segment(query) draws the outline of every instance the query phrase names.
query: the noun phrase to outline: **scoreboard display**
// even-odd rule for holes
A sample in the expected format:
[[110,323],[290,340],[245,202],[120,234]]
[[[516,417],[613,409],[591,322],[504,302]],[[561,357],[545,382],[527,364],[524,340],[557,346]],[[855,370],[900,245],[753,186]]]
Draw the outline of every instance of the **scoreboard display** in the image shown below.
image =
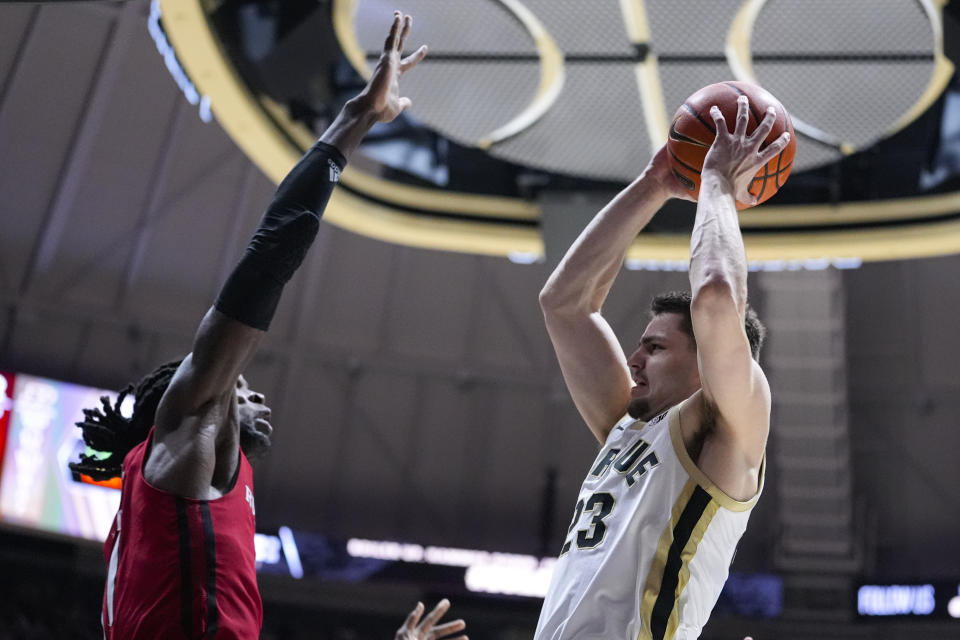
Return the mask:
[[97,406],[101,396],[117,397],[113,392],[29,375],[1,372],[0,377],[0,458],[0,520],[11,524],[93,540],[104,540],[120,500],[120,491],[78,481],[73,478],[67,465],[85,449],[80,430],[74,423],[82,418],[82,408]]

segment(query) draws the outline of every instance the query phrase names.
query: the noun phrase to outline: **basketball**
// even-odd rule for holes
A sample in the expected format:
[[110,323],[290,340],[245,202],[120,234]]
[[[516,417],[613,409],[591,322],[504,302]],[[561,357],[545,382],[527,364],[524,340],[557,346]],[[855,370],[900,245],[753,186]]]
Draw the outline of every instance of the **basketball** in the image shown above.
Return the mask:
[[[741,81],[727,81],[706,86],[689,96],[673,116],[667,144],[672,170],[677,179],[697,198],[699,194],[701,173],[705,156],[717,134],[709,109],[714,105],[718,106],[730,130],[735,127],[738,97],[745,94],[749,100],[749,115],[747,133],[752,133],[763,119],[769,105],[776,109],[776,119],[769,134],[761,146],[761,150],[775,140],[786,130],[790,133],[790,141],[781,153],[758,171],[752,182],[750,192],[758,197],[757,205],[772,197],[786,181],[790,173],[796,151],[796,139],[790,115],[779,101],[770,93],[758,85]],[[738,201],[737,208],[742,209],[752,206]]]

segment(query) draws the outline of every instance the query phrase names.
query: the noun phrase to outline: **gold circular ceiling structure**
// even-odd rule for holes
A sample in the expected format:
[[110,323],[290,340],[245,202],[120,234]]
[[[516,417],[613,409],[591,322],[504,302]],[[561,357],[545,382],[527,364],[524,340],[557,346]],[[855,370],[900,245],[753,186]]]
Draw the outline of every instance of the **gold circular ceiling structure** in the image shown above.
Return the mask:
[[[703,28],[712,30],[710,36],[678,43],[673,15],[683,15],[683,2],[672,0],[607,0],[608,17],[621,19],[620,34],[595,52],[586,52],[572,33],[556,26],[571,21],[550,14],[551,0],[495,0],[431,3],[421,0],[400,8],[414,13],[419,24],[443,24],[461,6],[494,5],[527,35],[511,50],[496,54],[536,70],[523,96],[514,96],[513,111],[498,113],[499,127],[478,120],[470,131],[453,129],[456,118],[436,107],[418,113],[418,105],[436,103],[435,96],[414,94],[414,114],[443,134],[509,161],[532,165],[540,159],[547,170],[556,170],[540,145],[557,140],[549,128],[583,120],[595,136],[611,135],[601,108],[591,120],[575,110],[586,99],[606,109],[621,109],[609,122],[632,118],[627,155],[607,179],[634,175],[665,137],[667,115],[693,83],[737,77],[761,82],[778,95],[793,95],[788,107],[809,133],[800,139],[800,155],[809,147],[808,166],[833,161],[903,128],[928,111],[941,96],[953,74],[953,65],[943,54],[942,2],[928,0],[881,3],[891,12],[873,11],[877,26],[868,21],[864,29],[878,29],[890,21],[904,23],[902,11],[911,11],[913,41],[903,42],[900,61],[874,55],[870,34],[849,34],[850,51],[800,50],[771,52],[771,44],[788,40],[779,30],[796,23],[798,11],[818,5],[828,12],[813,20],[820,32],[849,18],[829,13],[831,6],[854,4],[804,0],[726,2]],[[939,255],[960,252],[960,191],[916,196],[822,204],[766,205],[740,214],[748,258],[759,261],[846,258],[881,260]],[[540,231],[541,207],[535,200],[451,191],[396,182],[350,166],[341,177],[346,188],[335,192],[325,218],[335,225],[382,240],[421,247],[496,255],[544,253]],[[211,25],[210,15],[221,3],[192,0],[159,0],[163,27],[185,70],[225,130],[268,177],[279,182],[317,135],[288,116],[285,107],[246,86]],[[854,79],[864,76],[863,100],[873,100],[884,66],[897,67],[907,89],[875,116],[824,121],[820,102],[803,102],[804,88],[777,84],[796,81],[786,70],[799,67],[792,55],[805,59],[805,72],[837,84],[821,89],[855,99]],[[369,34],[380,32],[362,19],[380,6],[375,2],[334,0],[330,12],[342,53],[361,74],[368,72],[367,61],[376,50]],[[628,258],[639,260],[685,260],[689,253],[689,236],[683,233],[644,233],[636,239]],[[632,84],[615,88],[633,95],[630,105],[601,94],[581,95],[600,64],[618,63]],[[828,67],[810,69],[821,58]],[[566,3],[569,12],[583,3]],[[693,0],[688,15],[698,15]],[[437,93],[457,88],[436,86]]]

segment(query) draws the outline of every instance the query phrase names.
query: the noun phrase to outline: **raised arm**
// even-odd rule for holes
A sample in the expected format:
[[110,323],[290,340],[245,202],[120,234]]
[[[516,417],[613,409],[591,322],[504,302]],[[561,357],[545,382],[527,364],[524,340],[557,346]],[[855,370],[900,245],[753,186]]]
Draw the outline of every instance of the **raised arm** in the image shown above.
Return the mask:
[[691,315],[696,339],[705,413],[714,422],[710,446],[721,452],[722,464],[707,472],[718,485],[729,493],[747,497],[756,491],[756,474],[761,463],[769,429],[770,399],[769,386],[759,365],[752,357],[744,326],[747,297],[747,262],[734,199],[751,204],[755,199],[748,191],[752,178],[758,170],[784,148],[790,138],[787,132],[760,152],[760,145],[772,129],[774,114],[772,107],[752,135],[746,135],[748,112],[747,97],[739,98],[736,126],[732,134],[718,108],[710,109],[718,134],[704,162],[698,206],[691,242],[690,278],[692,294]]
[[[283,180],[242,257],[199,326],[189,355],[184,359],[161,400],[156,415],[156,443],[145,471],[153,471],[151,481],[159,481],[165,489],[186,495],[200,494],[209,483],[221,429],[234,420],[232,403],[238,379],[271,322],[284,287],[303,260],[318,231],[320,218],[349,156],[375,122],[389,122],[410,105],[410,100],[399,96],[398,78],[426,55],[426,46],[402,60],[403,43],[411,28],[411,18],[396,12],[379,62],[366,88],[346,104],[329,128]],[[190,458],[187,465],[177,464],[184,455]],[[159,463],[153,458],[159,450]]]
[[662,148],[643,173],[596,215],[573,244],[550,277],[539,296],[549,336],[552,342],[567,386],[576,406],[593,434],[602,444],[616,423],[626,412],[633,383],[625,355],[613,331],[601,313],[601,307],[620,269],[631,242],[670,197],[687,197],[670,172],[666,149]]

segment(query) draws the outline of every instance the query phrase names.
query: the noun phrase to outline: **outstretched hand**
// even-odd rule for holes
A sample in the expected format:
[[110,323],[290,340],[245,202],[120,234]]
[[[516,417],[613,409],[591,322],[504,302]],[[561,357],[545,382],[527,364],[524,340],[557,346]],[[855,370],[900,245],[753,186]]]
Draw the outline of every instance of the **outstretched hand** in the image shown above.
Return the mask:
[[789,132],[785,132],[763,150],[759,148],[772,129],[776,116],[774,107],[768,107],[764,118],[750,136],[746,132],[749,115],[749,105],[747,96],[741,95],[738,99],[738,109],[734,131],[731,133],[718,106],[711,106],[710,113],[716,127],[716,137],[704,160],[702,175],[714,172],[729,182],[738,201],[751,206],[757,203],[757,196],[749,192],[752,180],[761,167],[779,154],[786,146],[791,138]]
[[397,631],[395,635],[395,640],[468,640],[467,636],[462,634],[452,638],[447,638],[450,634],[462,631],[467,624],[462,620],[457,620],[438,625],[437,623],[450,607],[450,601],[444,598],[434,608],[420,623],[420,619],[425,609],[423,603],[418,602],[416,606],[407,617],[404,623]]
[[400,96],[399,87],[399,78],[419,63],[427,55],[427,46],[423,45],[408,57],[401,58],[405,41],[412,27],[412,17],[396,11],[378,63],[367,85],[356,99],[370,112],[375,114],[378,122],[390,122],[411,105],[410,98]]

